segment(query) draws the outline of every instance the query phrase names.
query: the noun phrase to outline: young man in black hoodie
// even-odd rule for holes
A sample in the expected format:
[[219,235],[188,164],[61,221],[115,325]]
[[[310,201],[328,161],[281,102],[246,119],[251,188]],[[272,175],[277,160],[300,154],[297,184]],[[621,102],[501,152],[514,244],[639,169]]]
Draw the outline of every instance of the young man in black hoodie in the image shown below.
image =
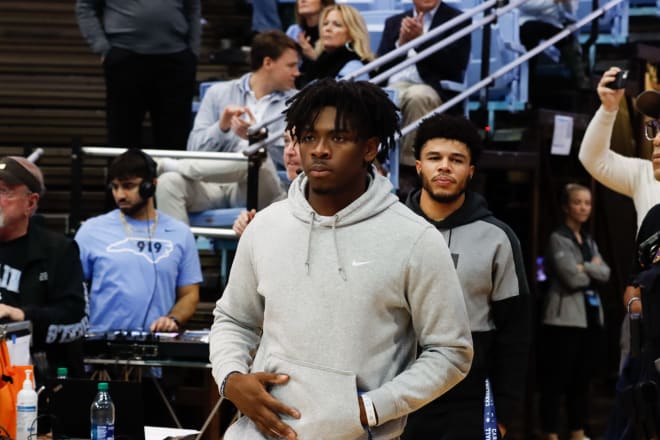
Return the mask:
[[489,423],[484,421],[484,407],[486,392],[486,379],[490,381],[496,411],[498,436],[503,437],[513,418],[515,405],[523,396],[531,333],[530,300],[519,241],[511,229],[492,215],[482,195],[467,190],[480,154],[481,140],[475,127],[466,118],[438,115],[426,119],[419,127],[414,144],[417,171],[423,187],[411,193],[407,201],[408,207],[434,225],[443,235],[448,245],[458,273],[467,306],[475,353],[471,369],[466,379],[444,395],[410,416],[403,439],[417,439],[426,438],[454,440],[461,439],[496,438],[494,423],[489,436],[484,436]]

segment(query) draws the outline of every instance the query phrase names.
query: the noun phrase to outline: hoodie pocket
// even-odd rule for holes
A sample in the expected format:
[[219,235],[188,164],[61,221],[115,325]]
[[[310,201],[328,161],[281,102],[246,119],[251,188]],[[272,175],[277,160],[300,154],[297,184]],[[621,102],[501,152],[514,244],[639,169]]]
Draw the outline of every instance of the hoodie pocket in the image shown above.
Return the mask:
[[253,422],[247,416],[242,416],[227,429],[223,437],[223,440],[264,440],[268,439],[259,432]]
[[273,352],[266,362],[265,371],[289,375],[289,380],[286,384],[273,386],[270,391],[273,397],[298,410],[302,417],[297,420],[284,415],[282,420],[293,428],[300,440],[336,439],[347,440],[365,438],[365,431],[360,422],[359,415],[358,395],[355,374],[303,361],[291,359]]

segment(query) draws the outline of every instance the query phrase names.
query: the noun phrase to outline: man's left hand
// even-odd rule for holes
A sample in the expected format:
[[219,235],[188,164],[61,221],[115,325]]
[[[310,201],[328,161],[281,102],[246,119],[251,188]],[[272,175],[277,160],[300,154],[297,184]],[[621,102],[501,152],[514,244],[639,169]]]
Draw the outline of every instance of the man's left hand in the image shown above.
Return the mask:
[[151,324],[150,329],[151,332],[175,332],[179,330],[179,327],[175,321],[169,317],[164,316],[159,318]]
[[19,308],[14,307],[4,304],[0,304],[0,318],[7,318],[13,321],[21,321],[25,320],[25,314],[23,310]]

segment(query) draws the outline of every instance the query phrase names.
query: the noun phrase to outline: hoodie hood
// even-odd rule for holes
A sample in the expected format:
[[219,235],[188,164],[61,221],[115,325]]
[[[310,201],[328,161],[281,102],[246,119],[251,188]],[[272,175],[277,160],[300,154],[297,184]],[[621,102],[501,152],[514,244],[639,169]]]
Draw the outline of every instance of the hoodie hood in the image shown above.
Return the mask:
[[[366,191],[358,198],[333,216],[328,217],[317,214],[307,200],[305,192],[308,182],[306,175],[302,173],[294,180],[290,186],[287,200],[292,214],[296,218],[309,226],[305,262],[307,273],[309,273],[310,257],[310,251],[314,228],[331,228],[334,233],[337,229],[364,221],[379,214],[398,202],[397,197],[392,193],[393,187],[388,179],[379,174],[373,164],[368,173],[369,184]],[[334,250],[336,256],[337,268],[343,279],[346,280],[345,271],[339,257],[339,251],[335,235]]]
[[440,230],[446,229],[450,229],[492,216],[492,212],[488,208],[485,198],[481,194],[470,191],[465,192],[465,200],[462,206],[446,218],[440,221],[435,221],[427,217],[422,210],[420,206],[420,199],[422,188],[415,190],[409,194],[406,205],[416,213],[424,218],[430,223]]

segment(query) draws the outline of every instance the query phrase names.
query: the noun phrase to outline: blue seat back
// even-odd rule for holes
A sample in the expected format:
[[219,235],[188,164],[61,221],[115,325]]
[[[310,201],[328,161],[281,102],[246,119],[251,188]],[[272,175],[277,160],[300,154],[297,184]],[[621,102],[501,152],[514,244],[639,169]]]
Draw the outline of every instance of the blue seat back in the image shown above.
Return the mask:
[[[598,19],[599,36],[595,44],[620,44],[626,42],[629,34],[629,0],[624,0],[616,6],[606,11],[605,15]],[[592,0],[578,0],[577,19],[583,18],[592,12]],[[580,40],[585,41],[589,36],[591,25],[588,24],[580,28]],[[603,6],[611,0],[599,0],[599,6]]]
[[[520,40],[519,29],[519,21],[520,13],[516,8],[498,17],[495,23],[491,25],[491,36],[489,66],[489,74],[493,74],[525,53],[525,49]],[[528,101],[528,66],[525,62],[496,79],[489,89],[489,107],[497,109],[521,110]],[[472,33],[471,40],[472,47],[467,72],[467,82],[469,86],[481,81],[482,47],[483,30],[479,28]],[[471,96],[471,101],[478,101],[478,94]],[[471,108],[475,109],[475,104],[471,104]]]
[[189,213],[190,226],[207,227],[231,227],[236,219],[243,210],[247,209],[243,207],[238,207],[236,208],[211,209],[195,213]]
[[361,11],[361,14],[365,21],[369,35],[370,45],[372,52],[377,53],[378,48],[380,43],[386,19],[401,12],[400,10],[390,9],[375,9],[371,10]]

